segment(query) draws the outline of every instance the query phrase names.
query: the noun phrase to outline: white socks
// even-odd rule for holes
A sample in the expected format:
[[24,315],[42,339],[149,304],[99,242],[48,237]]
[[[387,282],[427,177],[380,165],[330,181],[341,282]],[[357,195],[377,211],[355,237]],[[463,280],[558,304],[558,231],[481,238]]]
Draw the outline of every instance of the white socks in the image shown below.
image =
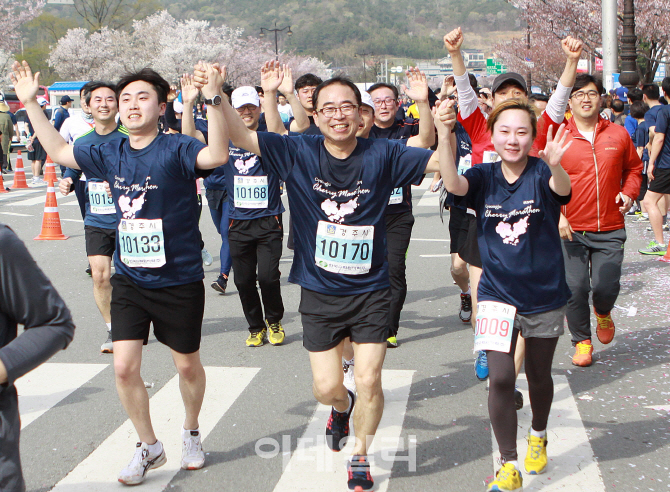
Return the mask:
[[163,449],[162,443],[158,440],[153,444],[148,444],[148,450],[150,455],[155,456],[159,456],[161,453]]
[[520,470],[519,465],[518,459],[513,461],[506,461],[505,464],[509,463],[514,465],[514,467],[518,470]]
[[535,430],[531,427],[530,431],[531,435],[536,436],[534,437],[545,438],[546,436],[546,430],[538,431]]
[[112,332],[111,331],[111,321],[110,323],[106,323],[106,324],[108,331]]
[[469,295],[471,295],[471,289],[469,286],[468,289],[466,292],[462,292],[462,294]]
[[355,359],[353,356],[351,360],[347,360],[345,357],[344,362],[344,363],[348,365],[354,365],[354,359]]

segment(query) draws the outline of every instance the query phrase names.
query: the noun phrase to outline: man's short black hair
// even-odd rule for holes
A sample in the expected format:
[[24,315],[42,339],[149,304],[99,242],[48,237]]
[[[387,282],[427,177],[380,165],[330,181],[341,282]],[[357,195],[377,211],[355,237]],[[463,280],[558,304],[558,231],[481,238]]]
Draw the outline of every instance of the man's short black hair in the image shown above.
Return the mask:
[[642,101],[643,97],[643,93],[642,92],[639,88],[636,87],[630,90],[629,91],[627,97],[630,104],[636,101]]
[[670,77],[665,77],[662,82],[661,86],[665,95],[668,96],[670,96]]
[[296,91],[298,91],[304,87],[316,87],[323,83],[323,80],[319,77],[311,73],[307,73],[299,77],[295,82],[294,86]]
[[374,84],[366,90],[370,95],[374,91],[381,88],[387,88],[393,91],[395,100],[398,100],[399,94],[397,87],[391,84],[381,82],[379,83]]
[[548,95],[542,94],[540,94],[532,93],[529,98],[529,102],[540,101],[544,102],[548,102],[550,98]]
[[116,86],[110,82],[100,81],[92,81],[87,83],[85,87],[87,87],[87,91],[85,95],[85,101],[87,105],[89,105],[92,97],[92,93],[96,90],[102,88],[107,88],[112,90],[116,95]]
[[468,72],[469,77],[469,81],[472,88],[475,92],[478,92],[479,86],[478,87],[478,82],[476,76],[472,73]]
[[337,84],[346,86],[351,88],[354,93],[356,98],[356,102],[360,108],[362,104],[362,99],[360,91],[356,85],[349,79],[345,77],[340,76],[336,76],[323,82],[317,86],[313,95],[312,98],[314,110],[316,110],[318,102],[318,98],[320,93],[324,88]]
[[660,93],[659,86],[655,84],[644,84],[642,88],[643,94],[650,100],[658,100],[660,97]]
[[225,82],[222,87],[222,93],[228,96],[229,101],[231,100],[232,96],[232,94],[235,89],[233,86],[226,82]]
[[570,95],[582,89],[586,86],[592,83],[596,86],[598,93],[602,95],[604,91],[603,85],[601,80],[589,74],[582,73],[577,75],[576,79],[571,91]]
[[167,103],[167,96],[170,91],[170,85],[162,76],[152,69],[147,67],[142,69],[139,71],[125,74],[119,81],[116,87],[116,95],[118,100],[123,90],[128,85],[137,81],[145,81],[153,86],[158,96],[158,103]]
[[644,102],[640,101],[634,101],[630,106],[630,116],[635,119],[642,119],[649,108]]
[[254,87],[259,96],[264,96],[264,91],[262,87],[260,86],[256,86]]
[[86,95],[90,92],[90,88],[94,83],[95,85],[96,81],[88,81],[80,90],[80,100],[85,100]]
[[614,99],[612,102],[611,107],[612,110],[617,113],[622,113],[624,110],[624,104],[622,100],[618,99]]

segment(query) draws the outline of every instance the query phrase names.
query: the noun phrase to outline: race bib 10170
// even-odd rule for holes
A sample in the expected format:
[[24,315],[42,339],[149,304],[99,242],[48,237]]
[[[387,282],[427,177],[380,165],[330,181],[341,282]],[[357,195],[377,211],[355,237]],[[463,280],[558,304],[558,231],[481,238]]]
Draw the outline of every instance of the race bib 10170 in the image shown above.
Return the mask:
[[510,351],[516,307],[495,301],[479,301],[477,305],[474,351],[487,350],[491,350],[506,353]]
[[368,273],[371,268],[374,232],[374,226],[350,226],[332,223],[324,221],[319,221],[317,230],[316,241],[315,261],[316,265],[325,270],[333,273],[355,275]]

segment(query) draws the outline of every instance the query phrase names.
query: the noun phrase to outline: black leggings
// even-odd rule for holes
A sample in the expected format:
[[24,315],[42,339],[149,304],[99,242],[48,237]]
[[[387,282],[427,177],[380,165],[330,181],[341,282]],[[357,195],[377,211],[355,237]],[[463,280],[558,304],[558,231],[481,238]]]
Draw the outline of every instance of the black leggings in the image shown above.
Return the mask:
[[[491,351],[487,351],[490,378],[488,405],[491,422],[503,461],[517,460],[516,442],[517,438],[517,414],[515,409],[514,394],[516,376],[514,362],[514,355],[519,331],[515,329],[513,332],[510,352],[506,353]],[[525,370],[528,382],[532,417],[532,426],[534,430],[541,431],[546,429],[554,392],[553,380],[551,376],[552,361],[558,340],[557,338],[525,338]]]

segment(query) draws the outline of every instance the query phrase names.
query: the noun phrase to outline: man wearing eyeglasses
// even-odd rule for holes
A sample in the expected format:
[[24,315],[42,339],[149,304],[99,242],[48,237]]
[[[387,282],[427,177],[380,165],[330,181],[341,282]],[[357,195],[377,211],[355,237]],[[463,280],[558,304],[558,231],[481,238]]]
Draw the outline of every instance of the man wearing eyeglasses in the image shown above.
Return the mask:
[[[373,486],[367,454],[383,412],[384,402],[381,381],[381,372],[386,350],[390,300],[384,212],[393,188],[420,182],[424,174],[439,169],[438,156],[447,156],[451,151],[449,141],[442,140],[435,156],[428,150],[409,147],[386,139],[357,139],[361,121],[362,96],[351,80],[336,77],[319,85],[313,95],[313,117],[323,136],[282,135],[251,131],[239,119],[234,109],[224,99],[223,106],[234,145],[249,150],[262,158],[266,170],[276,174],[286,182],[290,207],[294,217],[295,251],[289,281],[302,286],[300,307],[303,329],[303,344],[309,352],[313,378],[313,392],[319,402],[333,407],[326,428],[326,442],[333,451],[340,451],[349,432],[349,421],[356,399],[359,404],[354,416],[357,437],[348,467],[348,486],[350,490],[371,490]],[[355,371],[357,396],[343,385],[342,356],[346,337],[351,337],[356,360]],[[206,82],[203,72],[196,72],[196,81],[201,84]],[[452,110],[450,124],[456,120]]]
[[599,115],[603,89],[601,82],[589,74],[579,74],[571,91],[569,103],[573,117],[568,122],[570,147],[560,162],[570,177],[572,185],[572,198],[569,204],[563,207],[558,229],[562,238],[567,281],[572,294],[568,302],[566,315],[575,351],[572,361],[574,365],[584,367],[592,365],[593,346],[590,321],[589,292],[593,291],[593,307],[597,321],[596,336],[601,343],[609,344],[614,336],[615,328],[611,313],[620,290],[620,280],[626,236],[624,217],[638,194],[641,183],[642,162],[626,130]]

